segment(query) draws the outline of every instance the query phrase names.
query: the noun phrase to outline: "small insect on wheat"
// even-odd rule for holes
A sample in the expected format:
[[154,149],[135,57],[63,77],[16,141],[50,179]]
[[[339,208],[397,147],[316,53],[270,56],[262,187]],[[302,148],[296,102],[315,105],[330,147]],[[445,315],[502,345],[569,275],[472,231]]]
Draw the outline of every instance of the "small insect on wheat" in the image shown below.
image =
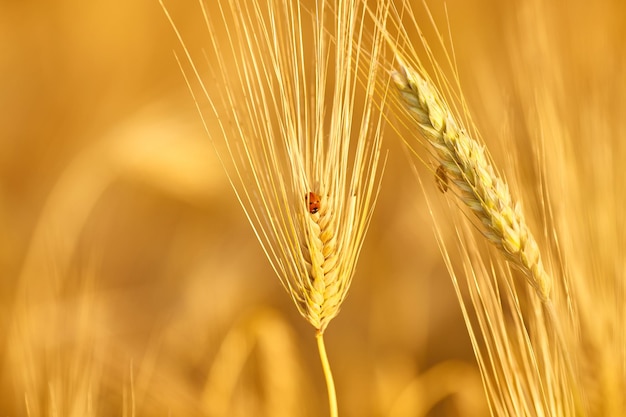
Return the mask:
[[442,193],[446,193],[448,191],[449,187],[449,181],[447,173],[445,168],[443,165],[439,165],[435,173],[435,179],[437,187]]
[[321,201],[320,196],[313,192],[309,192],[305,197],[305,201],[306,201],[308,206],[308,210],[310,214],[314,214],[318,212],[320,208]]

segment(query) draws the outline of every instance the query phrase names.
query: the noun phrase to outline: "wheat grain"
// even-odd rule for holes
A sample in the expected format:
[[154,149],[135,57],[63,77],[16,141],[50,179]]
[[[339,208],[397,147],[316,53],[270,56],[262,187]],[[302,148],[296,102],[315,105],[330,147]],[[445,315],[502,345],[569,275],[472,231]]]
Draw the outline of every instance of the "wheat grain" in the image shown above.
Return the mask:
[[439,163],[443,166],[448,177],[459,190],[461,199],[479,219],[485,236],[515,265],[521,269],[542,300],[547,301],[550,297],[551,279],[544,269],[538,246],[526,223],[519,204],[514,204],[507,185],[498,175],[486,155],[484,147],[468,135],[460,125],[431,82],[417,71],[406,65],[398,58],[400,69],[392,73],[392,79],[400,94],[405,109],[414,119],[421,135],[427,140],[434,150],[434,154]]

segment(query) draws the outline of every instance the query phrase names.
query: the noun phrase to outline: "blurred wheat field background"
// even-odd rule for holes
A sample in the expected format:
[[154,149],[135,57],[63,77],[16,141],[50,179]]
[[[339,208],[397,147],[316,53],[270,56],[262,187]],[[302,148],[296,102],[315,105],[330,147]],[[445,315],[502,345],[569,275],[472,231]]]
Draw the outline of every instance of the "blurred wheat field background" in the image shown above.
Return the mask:
[[[311,326],[300,318],[269,265],[235,197],[210,144],[175,59],[180,47],[157,1],[57,2],[0,2],[0,249],[2,353],[0,411],[7,416],[315,416],[327,414],[327,399]],[[623,410],[626,328],[625,297],[626,229],[622,212],[626,202],[626,185],[620,164],[626,155],[626,53],[626,7],[619,1],[551,3],[538,0],[445,2],[464,93],[472,115],[497,165],[504,172],[557,276],[571,275],[584,328],[602,345],[571,346],[599,389],[587,394],[589,403],[605,403],[605,410]],[[438,246],[429,209],[437,212],[442,239],[455,245],[454,223],[444,220],[448,207],[433,178],[434,168],[409,159],[396,131],[387,128],[382,148],[390,150],[382,187],[349,295],[326,337],[342,416],[483,416],[489,414],[483,384],[455,292]],[[206,48],[208,42],[196,1],[167,4],[190,49]],[[415,15],[438,58],[436,37],[426,13]],[[445,29],[446,16],[443,4],[429,2],[435,21]],[[424,192],[411,171],[419,170]],[[462,258],[450,260],[462,270]],[[547,176],[540,167],[552,167]]]

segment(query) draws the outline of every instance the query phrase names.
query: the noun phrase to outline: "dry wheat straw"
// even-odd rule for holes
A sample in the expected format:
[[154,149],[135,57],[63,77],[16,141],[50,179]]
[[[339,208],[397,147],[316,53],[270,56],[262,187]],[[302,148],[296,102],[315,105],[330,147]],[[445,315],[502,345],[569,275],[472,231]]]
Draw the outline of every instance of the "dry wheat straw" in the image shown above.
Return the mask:
[[407,111],[413,118],[420,133],[432,146],[436,159],[444,168],[448,178],[458,187],[460,198],[480,220],[484,234],[505,256],[525,273],[529,282],[537,291],[542,300],[546,301],[550,298],[551,280],[543,266],[538,246],[526,223],[519,204],[514,204],[507,185],[498,175],[486,155],[483,145],[472,139],[459,123],[434,86],[427,78],[405,64],[398,58],[400,69],[392,73],[392,77]]
[[519,5],[508,46],[517,90],[514,95],[519,101],[529,148],[534,150],[538,168],[545,183],[542,197],[553,234],[554,250],[561,258],[562,291],[567,301],[557,305],[556,318],[567,325],[565,332],[567,348],[577,365],[578,377],[570,388],[582,393],[586,416],[626,416],[626,225],[623,213],[626,200],[626,183],[623,173],[623,162],[626,157],[625,137],[626,129],[626,84],[612,81],[626,79],[625,67],[613,61],[623,48],[623,37],[610,29],[604,30],[602,36],[585,45],[589,53],[580,56],[576,48],[564,48],[563,39],[571,45],[581,45],[588,37],[576,29],[582,25],[589,27],[609,27],[614,16],[624,16],[624,3],[602,2],[602,12],[590,15],[587,9],[563,10],[550,2],[527,0]]

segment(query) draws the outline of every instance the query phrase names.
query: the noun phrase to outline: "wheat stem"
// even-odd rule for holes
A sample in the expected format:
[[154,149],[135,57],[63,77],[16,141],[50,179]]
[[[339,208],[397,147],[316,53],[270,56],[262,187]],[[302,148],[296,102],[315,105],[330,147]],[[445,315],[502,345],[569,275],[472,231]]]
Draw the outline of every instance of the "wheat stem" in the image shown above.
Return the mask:
[[323,337],[323,331],[317,330],[316,335],[317,343],[321,362],[327,386],[328,395],[330,412],[330,417],[338,417],[338,413],[336,393],[335,388],[334,381],[326,352],[325,345]]

